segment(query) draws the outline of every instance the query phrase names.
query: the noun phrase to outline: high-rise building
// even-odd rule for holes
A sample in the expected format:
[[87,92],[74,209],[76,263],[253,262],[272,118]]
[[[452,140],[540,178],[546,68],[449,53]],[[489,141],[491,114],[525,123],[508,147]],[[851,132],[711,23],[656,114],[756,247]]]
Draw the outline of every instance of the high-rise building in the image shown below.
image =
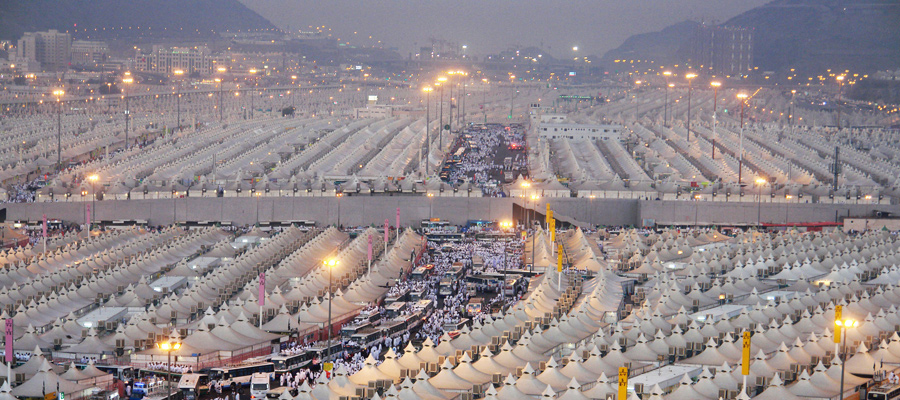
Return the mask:
[[56,71],[66,69],[71,57],[71,35],[67,33],[62,33],[55,30],[50,30],[46,32],[26,32],[21,39],[18,40],[16,52],[17,58],[26,60],[39,62],[43,70],[52,70]]
[[215,59],[210,49],[204,46],[196,47],[175,47],[153,46],[153,51],[149,54],[140,54],[136,55],[136,65],[138,69],[146,71],[166,74],[170,74],[176,70],[180,70],[187,74],[197,73],[203,75],[207,75],[212,74],[216,64]]
[[737,27],[722,26],[699,24],[695,30],[691,44],[691,54],[690,63],[693,68],[706,71],[712,75],[726,76],[743,75],[752,69],[753,35],[752,29]]
[[71,50],[72,64],[91,64],[105,61],[110,51],[108,46],[105,42],[99,41],[76,40],[72,43]]

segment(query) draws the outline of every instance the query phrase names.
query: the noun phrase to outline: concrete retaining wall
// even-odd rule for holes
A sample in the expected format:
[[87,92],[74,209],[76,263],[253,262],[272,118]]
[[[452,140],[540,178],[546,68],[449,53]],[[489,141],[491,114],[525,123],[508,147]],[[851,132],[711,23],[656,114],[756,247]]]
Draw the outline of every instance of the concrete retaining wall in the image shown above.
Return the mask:
[[[460,225],[471,219],[511,219],[513,202],[522,206],[522,199],[474,197],[443,197],[401,196],[350,196],[339,199],[332,197],[192,198],[145,200],[100,201],[95,203],[94,220],[146,220],[153,224],[169,224],[175,221],[230,221],[235,224],[249,224],[259,221],[312,220],[320,224],[362,225],[381,224],[387,218],[393,226],[397,207],[401,207],[401,224],[414,225],[431,216]],[[877,210],[900,213],[900,205],[792,204],[776,203],[739,203],[679,201],[649,201],[622,199],[559,198],[539,200],[537,208],[542,214],[548,201],[557,215],[605,225],[638,225],[645,219],[653,219],[659,224],[755,224],[759,212],[759,222],[767,223],[836,221],[836,216],[862,216]],[[72,222],[83,222],[85,205],[90,203],[69,202],[65,203],[6,204],[8,220],[24,220],[39,221],[42,214]],[[527,207],[533,208],[535,204],[528,202]]]

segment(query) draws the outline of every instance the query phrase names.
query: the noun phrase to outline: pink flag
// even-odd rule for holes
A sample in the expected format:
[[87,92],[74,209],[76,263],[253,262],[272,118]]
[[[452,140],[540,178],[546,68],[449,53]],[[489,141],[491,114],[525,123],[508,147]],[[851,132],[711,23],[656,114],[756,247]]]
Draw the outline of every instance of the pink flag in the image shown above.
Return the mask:
[[14,351],[13,353],[13,318],[8,318],[5,322],[5,357],[7,363],[11,363],[13,360]]
[[400,209],[399,206],[396,210],[396,223],[395,225],[399,232],[400,226]]
[[259,279],[259,306],[265,306],[265,274],[264,272],[260,272]]
[[[90,224],[91,218],[91,207],[88,203],[88,205],[86,205],[86,219],[85,224]],[[90,228],[90,226],[87,227]]]
[[389,238],[389,220],[387,219],[385,219],[384,226],[384,238],[385,246],[388,242]]
[[43,238],[47,238],[47,218],[46,214],[42,214],[42,236]]
[[371,261],[373,258],[373,249],[372,247],[373,243],[373,239],[372,235],[368,235],[368,246],[367,251],[368,261]]

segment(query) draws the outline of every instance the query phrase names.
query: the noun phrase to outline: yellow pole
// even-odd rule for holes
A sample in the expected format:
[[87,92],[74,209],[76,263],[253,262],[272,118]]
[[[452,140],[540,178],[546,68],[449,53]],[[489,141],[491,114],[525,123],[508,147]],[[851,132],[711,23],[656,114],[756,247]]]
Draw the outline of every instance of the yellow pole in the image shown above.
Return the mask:
[[743,334],[742,353],[742,361],[741,361],[743,380],[743,386],[742,390],[746,393],[747,389],[747,378],[749,374],[750,370],[750,359],[751,337],[751,332],[746,330]]
[[563,266],[563,247],[560,243],[560,245],[558,245],[558,253],[557,268],[558,272],[562,272]]
[[[834,328],[834,334],[833,336],[836,346],[840,344],[841,338],[841,329]],[[842,318],[842,306],[838,304],[835,308],[835,318],[834,316],[835,321],[840,321]]]

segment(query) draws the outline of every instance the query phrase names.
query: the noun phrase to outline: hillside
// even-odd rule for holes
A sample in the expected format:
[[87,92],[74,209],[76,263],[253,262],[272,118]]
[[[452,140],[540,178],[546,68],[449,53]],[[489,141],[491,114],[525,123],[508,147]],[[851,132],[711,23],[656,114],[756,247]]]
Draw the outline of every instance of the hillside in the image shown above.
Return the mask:
[[656,32],[634,35],[626,39],[621,46],[606,53],[602,58],[602,64],[614,67],[613,60],[653,60],[658,65],[671,65],[682,61],[681,54],[687,51],[691,36],[698,23],[691,21],[685,21]]
[[[777,0],[763,6],[754,8],[727,21],[721,25],[750,28],[754,29],[754,63],[760,70],[783,71],[794,67],[799,71],[822,73],[826,69],[864,71],[895,69],[900,65],[900,11],[900,2],[893,0],[848,1],[844,0]],[[618,48],[610,51],[603,58],[604,64],[612,68],[611,60],[627,58],[656,60],[660,64],[686,62],[693,23],[683,22],[660,31],[631,37]]]
[[73,32],[73,37],[79,39],[89,37],[93,39],[132,37],[206,37],[225,31],[275,29],[274,25],[236,0],[30,0],[26,1],[0,1],[0,39],[16,40],[23,32],[53,29]]
[[893,0],[841,1],[834,0],[778,0],[735,17],[724,24],[756,28],[754,60],[760,69],[779,71],[791,68],[806,71],[819,71],[823,69],[866,71],[891,68],[895,69],[900,63],[900,2]]

